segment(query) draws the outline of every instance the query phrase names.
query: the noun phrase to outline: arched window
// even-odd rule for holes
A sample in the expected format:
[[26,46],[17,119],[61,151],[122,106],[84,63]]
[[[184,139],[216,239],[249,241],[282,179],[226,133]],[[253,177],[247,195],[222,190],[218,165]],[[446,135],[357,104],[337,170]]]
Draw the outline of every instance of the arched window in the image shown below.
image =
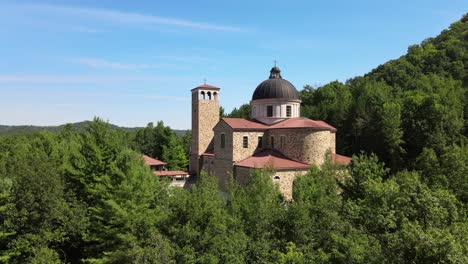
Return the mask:
[[201,91],[200,96],[201,94],[200,99],[205,100],[205,92],[203,91]]
[[273,180],[276,184],[277,183],[280,181],[280,178],[277,174],[276,176],[274,176]]
[[212,99],[211,92],[207,92],[208,98],[208,100],[211,100]]
[[216,92],[213,93],[213,98],[214,100],[218,100],[218,93]]

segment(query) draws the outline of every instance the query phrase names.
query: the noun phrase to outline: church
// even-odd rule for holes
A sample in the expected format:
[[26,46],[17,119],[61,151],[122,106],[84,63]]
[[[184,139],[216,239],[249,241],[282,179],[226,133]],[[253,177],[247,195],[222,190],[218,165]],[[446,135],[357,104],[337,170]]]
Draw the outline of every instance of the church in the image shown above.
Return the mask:
[[189,174],[198,176],[202,170],[219,178],[220,187],[224,189],[231,177],[241,184],[248,183],[252,170],[266,168],[275,170],[272,180],[279,185],[279,189],[286,199],[290,199],[292,195],[292,187],[295,177],[303,175],[314,165],[319,166],[325,162],[326,155],[330,153],[332,162],[342,165],[350,164],[351,159],[336,153],[335,147],[336,129],[325,122],[306,118],[300,116],[300,106],[301,102],[298,92],[292,83],[282,78],[280,69],[276,66],[271,69],[269,78],[259,84],[253,93],[250,103],[251,109],[251,115],[249,119],[239,118],[220,118],[220,88],[205,84],[192,89],[192,138],[189,161]]

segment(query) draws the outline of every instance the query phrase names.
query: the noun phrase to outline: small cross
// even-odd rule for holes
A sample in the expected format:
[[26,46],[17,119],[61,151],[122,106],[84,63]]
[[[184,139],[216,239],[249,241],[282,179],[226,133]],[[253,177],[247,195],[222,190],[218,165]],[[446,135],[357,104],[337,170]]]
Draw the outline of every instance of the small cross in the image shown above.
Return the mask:
[[276,67],[277,61],[275,58],[274,63],[275,68]]
[[205,85],[206,85],[206,83],[207,79],[205,77],[203,80]]

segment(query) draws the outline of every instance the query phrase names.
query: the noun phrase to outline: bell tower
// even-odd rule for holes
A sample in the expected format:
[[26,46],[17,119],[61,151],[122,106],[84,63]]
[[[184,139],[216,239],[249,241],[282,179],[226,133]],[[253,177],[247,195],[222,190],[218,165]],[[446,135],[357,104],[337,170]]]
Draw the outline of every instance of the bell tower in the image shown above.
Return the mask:
[[201,155],[208,151],[212,151],[214,134],[213,129],[219,121],[219,94],[220,88],[209,85],[205,83],[191,90],[192,94],[192,135],[189,162],[189,173],[199,175],[202,165]]

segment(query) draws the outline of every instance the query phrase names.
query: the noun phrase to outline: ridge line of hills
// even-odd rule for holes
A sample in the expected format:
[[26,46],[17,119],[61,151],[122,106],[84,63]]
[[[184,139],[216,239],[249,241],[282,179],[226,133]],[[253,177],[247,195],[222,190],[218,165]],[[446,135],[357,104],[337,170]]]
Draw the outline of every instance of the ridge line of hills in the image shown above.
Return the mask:
[[[0,135],[13,134],[29,133],[33,133],[42,131],[57,132],[64,128],[66,125],[71,124],[74,130],[82,130],[93,121],[80,121],[82,122],[71,123],[55,126],[45,126],[23,125],[0,125]],[[112,128],[118,130],[123,130],[127,132],[136,131],[145,127],[123,127],[119,126],[109,123]],[[181,136],[185,134],[189,130],[172,129],[176,135]]]

